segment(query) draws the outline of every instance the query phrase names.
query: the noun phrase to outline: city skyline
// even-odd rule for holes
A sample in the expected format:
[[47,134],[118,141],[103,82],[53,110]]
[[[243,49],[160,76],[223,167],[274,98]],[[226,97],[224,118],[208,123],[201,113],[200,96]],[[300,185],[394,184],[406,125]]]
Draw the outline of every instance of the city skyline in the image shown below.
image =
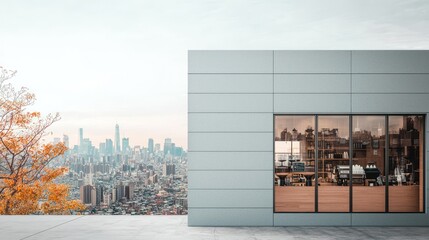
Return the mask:
[[[112,141],[113,152],[123,152],[123,145],[125,140],[128,147],[133,147],[138,146],[141,148],[149,149],[153,149],[157,144],[161,145],[163,151],[165,143],[171,144],[172,138],[168,137],[161,139],[156,139],[152,137],[148,137],[145,142],[130,142],[130,138],[126,135],[121,134],[119,124],[116,123],[114,127],[115,128],[113,137],[109,137],[109,134],[99,141],[93,141],[93,138],[87,134],[85,134],[86,130],[83,128],[78,128],[77,132],[75,139],[78,139],[75,141],[69,141],[75,138],[70,138],[71,135],[66,133],[60,136],[52,136],[52,138],[45,138],[44,141],[53,142],[53,143],[64,142],[66,146],[72,149],[76,146],[81,147],[85,139],[89,139],[94,147],[98,149],[100,148],[100,144],[105,144],[107,140]],[[180,145],[175,145],[175,147],[181,147],[185,152],[187,149]],[[119,151],[117,145],[117,141],[119,141]]]
[[71,148],[65,154],[59,157],[59,161],[52,162],[50,167],[67,167],[68,172],[55,180],[59,183],[68,184],[69,199],[78,200],[85,206],[83,214],[120,215],[130,214],[135,215],[163,215],[167,214],[180,215],[187,213],[187,155],[183,148],[176,146],[171,138],[166,138],[163,144],[154,142],[152,138],[147,139],[147,147],[143,145],[133,147],[130,143],[130,139],[123,135],[119,124],[114,124],[114,136],[106,137],[105,141],[98,144],[92,143],[90,136],[85,135],[85,129],[79,128],[77,132],[79,140],[78,145],[70,143],[68,135],[64,135],[62,139],[56,137],[53,142],[58,143],[62,141]]

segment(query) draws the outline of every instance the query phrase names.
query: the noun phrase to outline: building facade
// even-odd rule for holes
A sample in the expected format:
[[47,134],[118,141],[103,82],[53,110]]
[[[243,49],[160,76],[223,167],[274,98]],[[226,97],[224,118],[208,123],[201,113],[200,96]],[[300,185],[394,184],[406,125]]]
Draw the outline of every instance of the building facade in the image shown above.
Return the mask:
[[428,147],[429,77],[429,51],[203,51],[189,51],[188,58],[188,208],[188,225],[193,226],[428,226],[429,222],[427,195],[428,187],[427,173],[429,168],[426,159]]

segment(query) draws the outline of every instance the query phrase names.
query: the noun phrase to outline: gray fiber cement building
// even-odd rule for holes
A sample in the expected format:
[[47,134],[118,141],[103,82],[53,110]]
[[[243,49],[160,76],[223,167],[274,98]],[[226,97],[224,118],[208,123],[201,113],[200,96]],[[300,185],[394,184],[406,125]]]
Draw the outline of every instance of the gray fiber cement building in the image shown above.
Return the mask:
[[197,50],[188,52],[188,122],[189,160],[188,165],[189,209],[188,226],[429,226],[427,194],[429,185],[427,175],[429,169],[426,158],[428,151],[429,73],[429,51],[212,51]]

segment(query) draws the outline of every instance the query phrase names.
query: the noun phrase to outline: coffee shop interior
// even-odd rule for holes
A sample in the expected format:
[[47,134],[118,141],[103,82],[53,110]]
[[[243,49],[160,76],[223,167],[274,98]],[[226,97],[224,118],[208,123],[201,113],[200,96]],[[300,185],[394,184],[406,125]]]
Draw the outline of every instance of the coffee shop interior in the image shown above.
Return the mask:
[[424,115],[413,114],[401,115],[320,115],[274,115],[274,190],[274,212],[297,213],[315,212],[332,213],[344,212],[363,213],[419,213],[424,212],[424,136],[425,131],[424,127],[425,119]]

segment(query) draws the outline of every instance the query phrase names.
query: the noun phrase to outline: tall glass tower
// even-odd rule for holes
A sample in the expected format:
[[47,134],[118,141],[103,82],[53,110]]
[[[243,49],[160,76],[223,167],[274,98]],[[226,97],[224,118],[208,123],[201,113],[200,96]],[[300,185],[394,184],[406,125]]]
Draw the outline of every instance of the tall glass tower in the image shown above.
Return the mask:
[[154,147],[154,142],[152,138],[149,138],[148,141],[148,149],[149,153],[153,153]]
[[115,152],[116,154],[121,153],[120,140],[119,126],[117,123],[115,126]]
[[82,146],[83,140],[83,128],[79,128],[79,146]]

